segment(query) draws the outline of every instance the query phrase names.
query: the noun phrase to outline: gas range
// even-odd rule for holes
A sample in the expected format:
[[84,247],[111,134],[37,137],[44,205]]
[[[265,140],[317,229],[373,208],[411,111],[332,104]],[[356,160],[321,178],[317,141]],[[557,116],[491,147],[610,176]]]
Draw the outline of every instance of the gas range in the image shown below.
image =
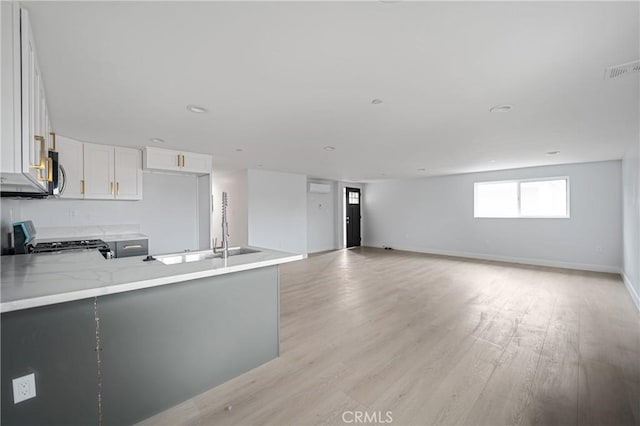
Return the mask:
[[107,243],[100,239],[92,239],[90,240],[64,241],[46,242],[38,242],[32,246],[31,253],[39,253],[79,249],[92,249],[109,247]]
[[45,253],[69,251],[74,251],[98,249],[105,259],[112,259],[112,253],[108,244],[100,239],[91,239],[89,240],[66,241],[46,242],[38,242],[30,247],[30,253]]
[[15,254],[39,253],[47,253],[69,251],[92,250],[98,249],[105,259],[113,259],[113,253],[108,244],[101,239],[85,239],[71,240],[49,241],[38,241],[37,237],[37,233],[32,221],[14,222],[14,250]]

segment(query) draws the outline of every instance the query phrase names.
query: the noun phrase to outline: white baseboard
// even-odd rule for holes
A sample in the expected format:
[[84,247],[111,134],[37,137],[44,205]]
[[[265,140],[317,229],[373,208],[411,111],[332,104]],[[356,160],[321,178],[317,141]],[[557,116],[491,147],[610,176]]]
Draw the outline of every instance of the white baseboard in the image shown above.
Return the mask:
[[640,312],[640,297],[633,286],[630,280],[625,274],[624,272],[621,272],[621,275],[629,293],[630,293],[631,297],[637,308]]
[[392,249],[430,254],[467,258],[482,260],[496,261],[521,264],[539,266],[551,267],[607,273],[621,274],[621,268],[616,266],[585,264],[556,261],[544,259],[526,258],[515,257],[457,251],[443,250],[420,247],[391,245],[379,243],[366,243],[367,246],[375,247],[392,246]]

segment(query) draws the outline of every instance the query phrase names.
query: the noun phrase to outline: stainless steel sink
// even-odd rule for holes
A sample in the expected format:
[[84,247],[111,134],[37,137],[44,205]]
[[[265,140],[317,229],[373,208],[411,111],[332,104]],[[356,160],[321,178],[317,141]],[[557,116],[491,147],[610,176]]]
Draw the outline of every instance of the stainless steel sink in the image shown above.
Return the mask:
[[207,251],[193,252],[188,252],[176,254],[171,254],[154,256],[156,260],[157,260],[167,265],[200,261],[220,257],[208,250]]
[[[214,253],[210,250],[204,250],[206,251],[190,252],[153,256],[162,263],[168,265],[193,262],[201,261],[211,259],[219,259],[223,257],[222,252]],[[232,256],[256,253],[261,252],[259,250],[243,247],[228,248],[228,256]]]
[[[258,253],[261,251],[259,250],[243,247],[237,247],[235,248],[229,248],[228,251],[228,255],[231,256],[242,255],[247,254]],[[216,254],[222,255],[222,253],[218,253]]]

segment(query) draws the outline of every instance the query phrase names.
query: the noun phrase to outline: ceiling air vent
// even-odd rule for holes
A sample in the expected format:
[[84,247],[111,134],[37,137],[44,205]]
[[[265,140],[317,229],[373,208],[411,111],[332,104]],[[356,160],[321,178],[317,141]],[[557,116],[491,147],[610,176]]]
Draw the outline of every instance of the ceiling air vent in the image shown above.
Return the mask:
[[626,74],[633,73],[640,73],[640,60],[635,61],[619,65],[608,67],[606,69],[604,79],[611,79],[619,77]]

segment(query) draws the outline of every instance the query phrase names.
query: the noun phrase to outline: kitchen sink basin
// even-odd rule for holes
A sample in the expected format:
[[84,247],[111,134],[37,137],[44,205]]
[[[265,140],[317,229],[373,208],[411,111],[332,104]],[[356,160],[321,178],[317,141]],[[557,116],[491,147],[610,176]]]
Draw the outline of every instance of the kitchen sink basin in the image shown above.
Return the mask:
[[182,263],[186,263],[211,259],[219,257],[219,256],[212,253],[211,251],[207,250],[208,251],[194,252],[188,252],[176,254],[171,254],[154,256],[156,260],[168,265]]
[[[222,252],[213,253],[211,250],[204,250],[206,251],[190,252],[154,256],[156,260],[164,264],[168,265],[201,261],[211,259],[219,259],[223,257]],[[256,253],[260,252],[260,250],[242,247],[228,248],[228,254],[230,257],[240,255]]]
[[[231,256],[256,253],[260,252],[260,250],[242,247],[237,247],[235,248],[229,248],[228,251],[228,255]],[[222,255],[222,253],[217,253],[218,255]]]

